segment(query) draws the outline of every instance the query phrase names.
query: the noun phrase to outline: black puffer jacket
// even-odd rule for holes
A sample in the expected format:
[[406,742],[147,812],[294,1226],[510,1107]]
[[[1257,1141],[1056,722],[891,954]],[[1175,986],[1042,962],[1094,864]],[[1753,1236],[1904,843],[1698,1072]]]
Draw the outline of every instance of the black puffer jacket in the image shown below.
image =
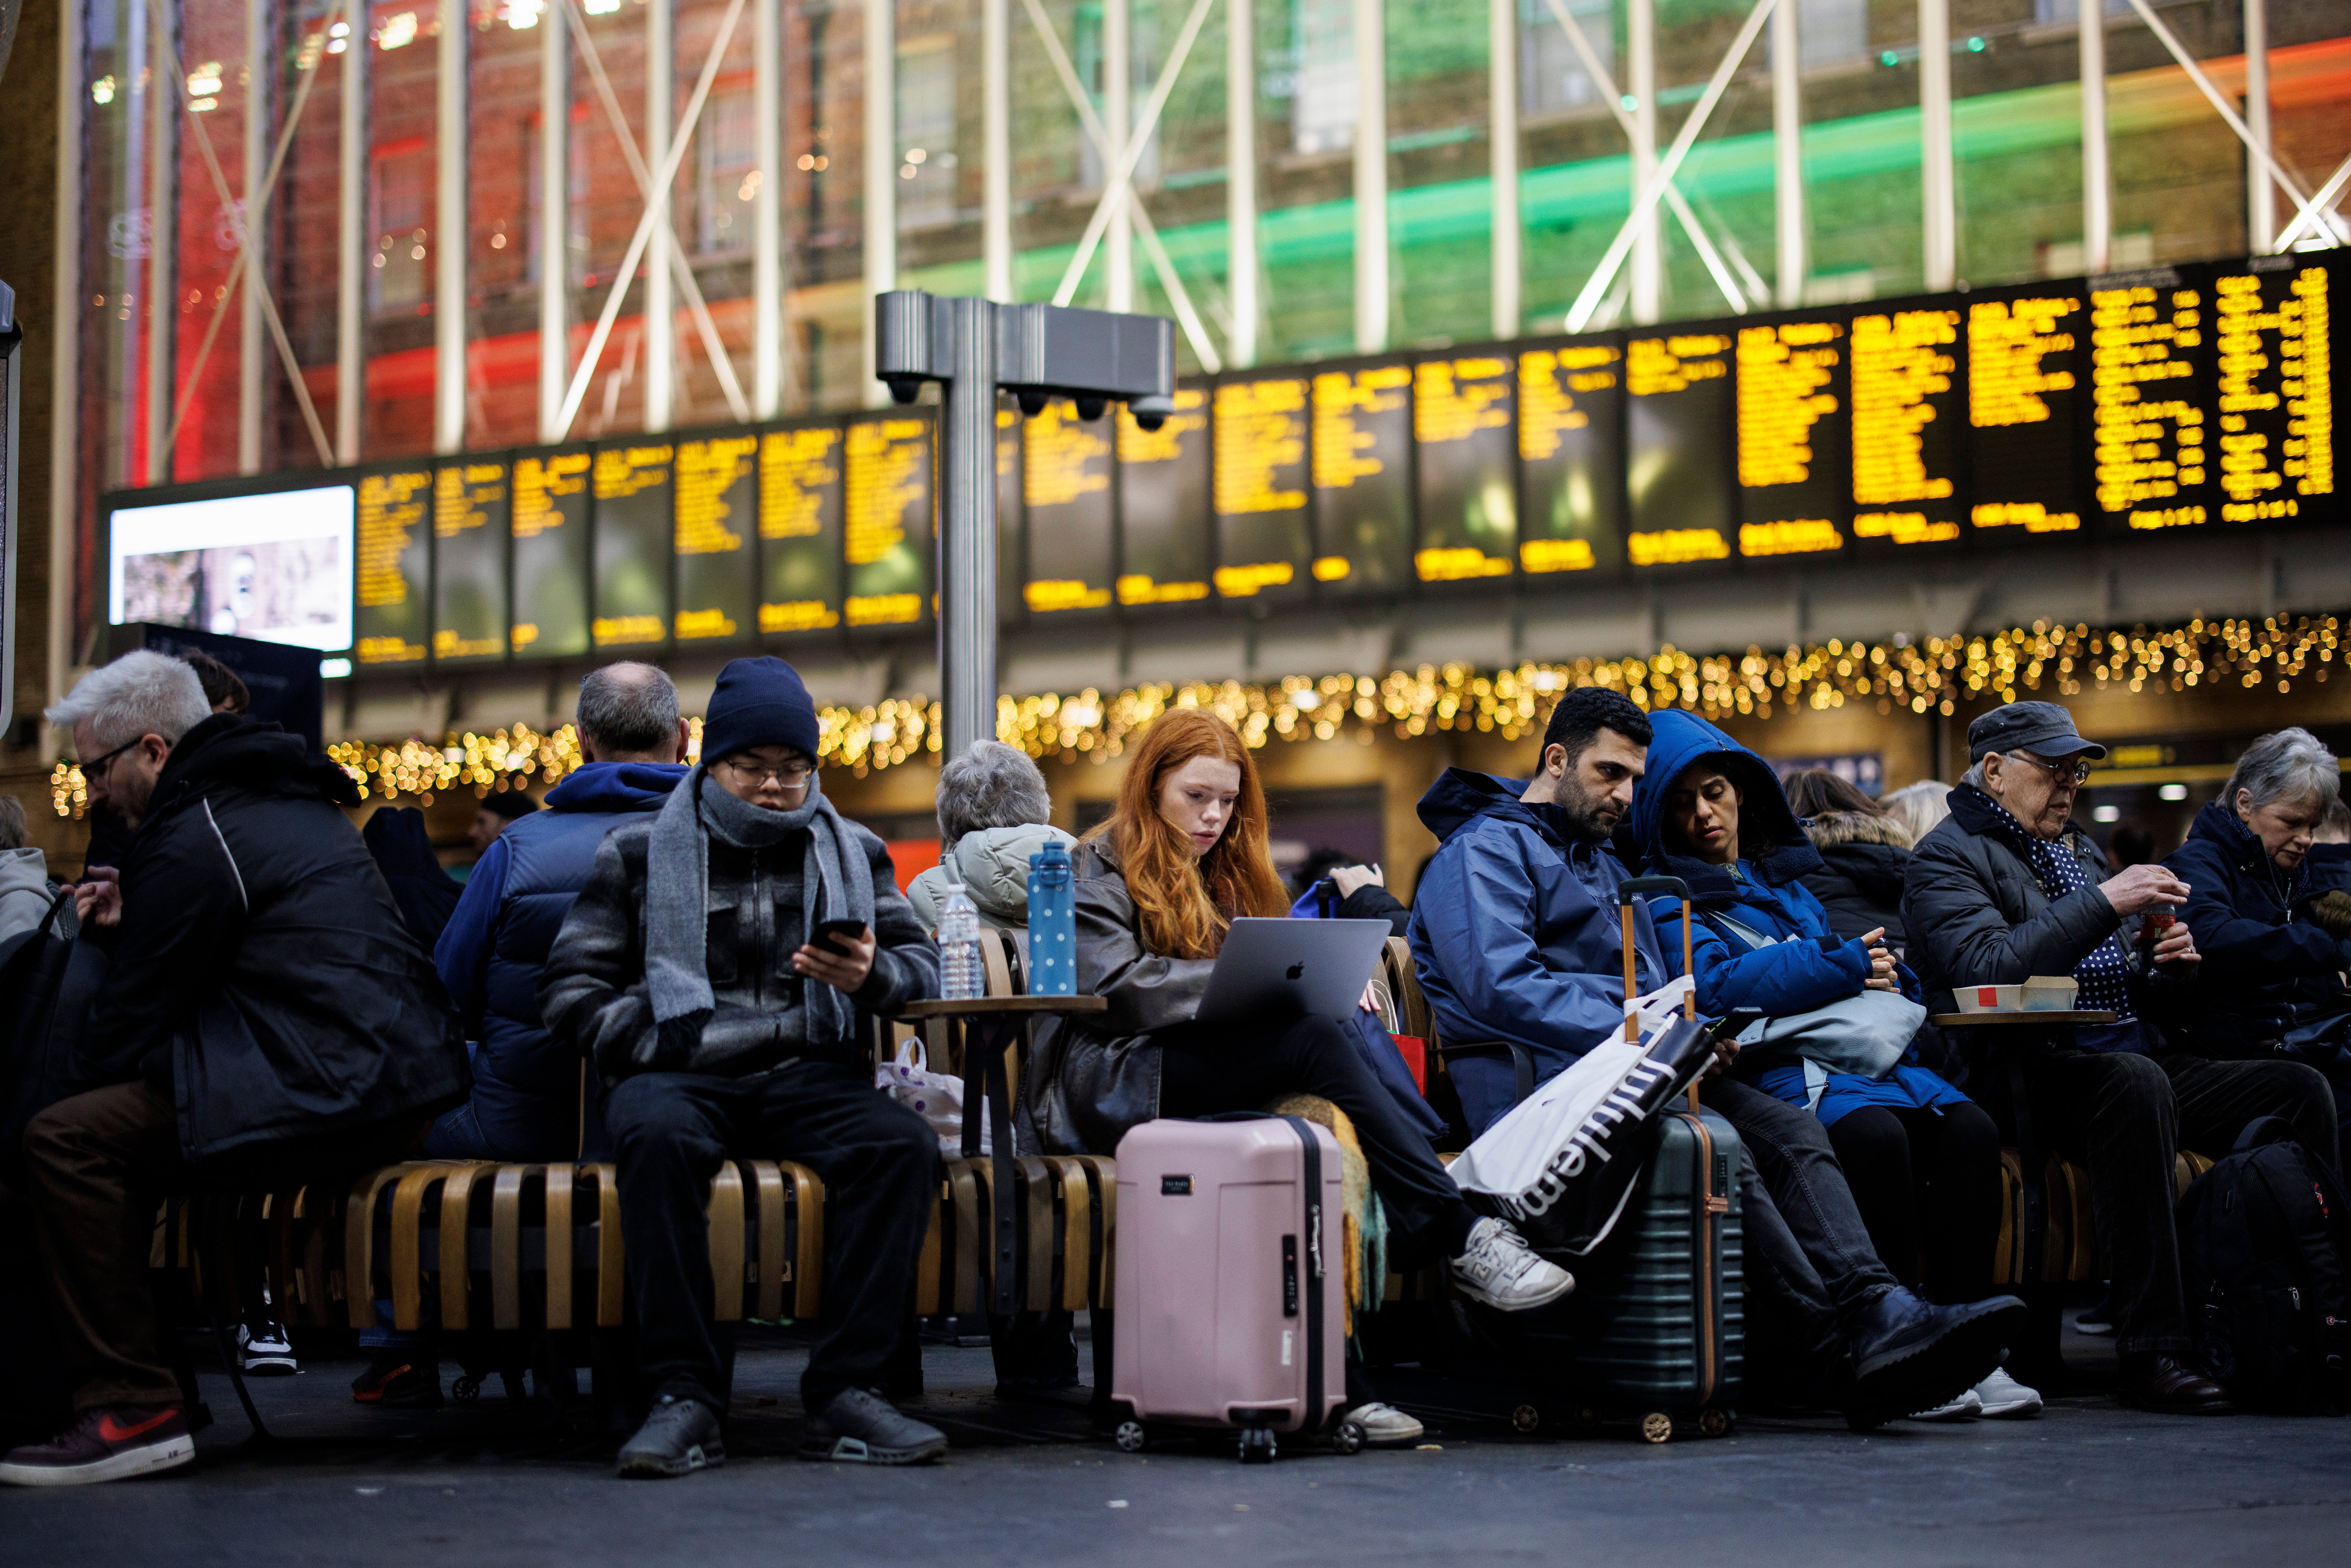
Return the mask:
[[1835,936],[1848,941],[1882,926],[1886,944],[1899,954],[1909,942],[1900,906],[1912,852],[1902,826],[1889,818],[1855,811],[1821,813],[1803,825],[1821,858],[1822,868],[1805,873],[1799,879],[1821,901]]
[[123,918],[107,940],[113,970],[91,1014],[86,1055],[104,1081],[169,1077],[174,1088],[183,1154],[200,1167],[257,1157],[283,1145],[316,1152],[408,1118],[421,1120],[462,1098],[469,1084],[462,1033],[424,951],[404,925],[384,882],[342,809],[359,799],[349,775],[273,723],[224,713],[191,728],[174,747],[121,868]]
[[2201,1052],[2217,1057],[2266,1056],[2293,1030],[2343,1009],[2344,998],[2339,975],[2351,965],[2351,946],[2298,913],[2324,885],[2314,886],[2309,860],[2289,873],[2278,869],[2252,831],[2222,800],[2203,805],[2184,844],[2163,862],[2193,890],[2179,915],[2189,927],[2202,958],[2192,1033]]

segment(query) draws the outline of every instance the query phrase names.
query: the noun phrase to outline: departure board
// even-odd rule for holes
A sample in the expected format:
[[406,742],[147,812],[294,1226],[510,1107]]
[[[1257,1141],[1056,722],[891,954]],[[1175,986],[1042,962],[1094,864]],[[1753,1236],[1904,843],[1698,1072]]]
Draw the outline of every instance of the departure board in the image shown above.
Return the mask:
[[2166,269],[2145,282],[2100,279],[2090,292],[2093,493],[2099,516],[2137,531],[2197,525],[2218,519],[2218,491],[2212,422],[2195,372],[2212,324],[2209,298],[2191,280]]
[[671,444],[620,444],[598,446],[593,469],[595,562],[594,642],[599,649],[663,643],[669,632],[674,448]]
[[1963,511],[1959,484],[1963,471],[1966,419],[1959,372],[1963,317],[1957,307],[1857,312],[1852,317],[1848,347],[1853,536],[1867,549],[1881,541],[1896,546],[1940,544],[1959,540]]
[[925,617],[933,531],[932,423],[923,417],[887,417],[855,420],[847,426],[844,514],[844,552],[848,579],[846,622],[852,627],[916,623]]
[[420,663],[426,659],[430,639],[430,508],[433,496],[434,470],[418,465],[367,475],[359,483],[355,538],[355,649],[360,664],[378,665]]
[[1970,473],[1966,497],[1971,526],[1975,530],[2011,529],[2025,535],[2074,533],[2083,527],[2077,443],[2087,423],[2087,292],[2078,282],[1991,291],[1968,302],[1965,343]]
[[1302,376],[1233,381],[1217,385],[1213,402],[1213,493],[1217,528],[1216,588],[1223,597],[1252,597],[1271,592],[1291,598],[1303,591],[1313,560],[1313,540],[1308,510],[1309,459],[1309,383]]
[[1157,431],[1144,431],[1123,404],[1117,411],[1121,551],[1117,591],[1123,605],[1166,604],[1202,600],[1209,594],[1211,568],[1209,394],[1203,387],[1179,387],[1174,395],[1174,411]]
[[1736,340],[1736,424],[1740,555],[1751,557],[1815,554],[1841,549],[1850,505],[1847,490],[1849,380],[1844,321],[1815,315],[1740,328]]
[[434,504],[434,656],[438,662],[463,663],[503,658],[508,648],[507,559],[509,498],[507,468],[503,460],[444,463],[435,471]]
[[1614,569],[1621,559],[1624,522],[1622,350],[1615,341],[1586,341],[1519,353],[1519,440],[1521,493],[1519,554],[1521,570],[1530,575]]
[[995,469],[998,534],[998,613],[1000,624],[1017,622],[1025,613],[1022,591],[1027,577],[1022,477],[1023,416],[1012,398],[999,394],[996,418]]
[[1410,580],[1413,530],[1411,366],[1384,363],[1361,369],[1321,371],[1311,379],[1311,468],[1315,499],[1313,577],[1323,592],[1343,594],[1395,591]]
[[832,423],[765,432],[759,439],[759,577],[758,631],[764,635],[826,630],[839,625],[841,616],[842,428]]
[[1415,367],[1413,406],[1419,528],[1414,560],[1416,575],[1424,582],[1510,576],[1515,566],[1519,538],[1515,446],[1518,439],[1514,367],[1510,358],[1498,355],[1424,361]]
[[674,540],[675,576],[674,635],[679,642],[714,642],[749,637],[756,623],[758,577],[755,568],[759,500],[758,465],[759,435],[747,433],[679,442],[674,465]]
[[1022,455],[1024,517],[1029,559],[1023,599],[1028,611],[1041,614],[1106,608],[1113,601],[1115,556],[1113,482],[1113,427],[1106,418],[1090,422],[1080,420],[1073,402],[1056,398],[1025,423]]
[[510,642],[516,654],[575,658],[588,652],[590,644],[590,482],[592,455],[583,449],[518,455],[514,461],[511,516],[514,586]]
[[2211,280],[2213,355],[2220,522],[2257,523],[2312,515],[2342,515],[2339,507],[2320,501],[2336,495],[2332,382],[2337,337],[2329,267],[2313,256],[2262,256],[2244,267],[2215,269]]
[[1626,433],[1627,557],[1635,567],[1722,559],[1730,556],[1736,527],[1731,338],[1721,333],[1631,338],[1625,348]]

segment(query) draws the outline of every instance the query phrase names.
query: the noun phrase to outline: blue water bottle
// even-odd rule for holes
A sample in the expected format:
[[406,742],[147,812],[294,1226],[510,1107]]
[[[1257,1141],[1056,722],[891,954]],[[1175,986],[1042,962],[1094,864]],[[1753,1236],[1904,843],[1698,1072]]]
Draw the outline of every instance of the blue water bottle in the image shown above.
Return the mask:
[[1028,994],[1040,996],[1069,996],[1075,995],[1073,871],[1067,846],[1054,839],[1029,858],[1029,956]]

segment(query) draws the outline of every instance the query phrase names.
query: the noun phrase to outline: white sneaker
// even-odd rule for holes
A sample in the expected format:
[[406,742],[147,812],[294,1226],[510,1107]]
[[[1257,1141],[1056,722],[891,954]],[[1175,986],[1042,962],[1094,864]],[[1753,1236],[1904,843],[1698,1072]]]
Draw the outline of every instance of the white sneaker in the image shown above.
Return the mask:
[[1953,1400],[1927,1410],[1915,1413],[1907,1418],[1924,1422],[1957,1422],[1973,1419],[1985,1412],[1983,1403],[1976,1390],[1970,1388]]
[[1982,1417],[1997,1419],[2022,1419],[2036,1416],[2043,1408],[2043,1400],[2037,1391],[2021,1384],[2003,1370],[1997,1367],[1971,1391],[1971,1396],[1980,1400]]
[[1569,1293],[1575,1285],[1571,1273],[1537,1255],[1514,1230],[1497,1218],[1479,1218],[1470,1232],[1464,1252],[1450,1262],[1451,1272],[1466,1295],[1487,1305],[1507,1312],[1523,1311],[1545,1305]]
[[246,1375],[294,1375],[299,1368],[287,1332],[274,1321],[266,1321],[256,1324],[239,1324],[237,1335],[242,1370]]
[[1343,1418],[1354,1421],[1363,1427],[1368,1447],[1390,1447],[1416,1442],[1424,1434],[1425,1428],[1420,1421],[1385,1403],[1370,1402],[1347,1410]]

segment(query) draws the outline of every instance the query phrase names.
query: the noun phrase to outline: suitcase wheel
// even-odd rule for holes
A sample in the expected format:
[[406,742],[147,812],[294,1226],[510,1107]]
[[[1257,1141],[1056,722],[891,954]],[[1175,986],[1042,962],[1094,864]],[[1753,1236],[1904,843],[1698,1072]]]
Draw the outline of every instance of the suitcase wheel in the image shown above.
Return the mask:
[[1332,1446],[1335,1452],[1343,1456],[1355,1454],[1364,1447],[1367,1434],[1361,1423],[1353,1419],[1347,1419],[1339,1423],[1332,1432]]
[[1262,1427],[1243,1428],[1238,1437],[1238,1458],[1244,1464],[1271,1463],[1277,1455],[1277,1442],[1275,1435],[1270,1429]]
[[1719,1438],[1727,1435],[1731,1430],[1732,1421],[1729,1412],[1719,1408],[1708,1408],[1698,1416],[1698,1428],[1701,1435],[1708,1438]]
[[1128,1453],[1142,1452],[1148,1444],[1148,1434],[1140,1421],[1125,1420],[1115,1428],[1114,1440],[1120,1449]]
[[475,1400],[480,1391],[480,1379],[466,1374],[455,1379],[451,1385],[451,1397],[458,1404],[470,1404]]
[[1638,1434],[1642,1440],[1653,1444],[1662,1444],[1670,1440],[1674,1432],[1674,1425],[1670,1416],[1663,1412],[1651,1412],[1640,1419]]
[[1515,1430],[1523,1434],[1534,1433],[1541,1426],[1541,1415],[1538,1407],[1530,1404],[1520,1404],[1510,1412],[1510,1423]]

